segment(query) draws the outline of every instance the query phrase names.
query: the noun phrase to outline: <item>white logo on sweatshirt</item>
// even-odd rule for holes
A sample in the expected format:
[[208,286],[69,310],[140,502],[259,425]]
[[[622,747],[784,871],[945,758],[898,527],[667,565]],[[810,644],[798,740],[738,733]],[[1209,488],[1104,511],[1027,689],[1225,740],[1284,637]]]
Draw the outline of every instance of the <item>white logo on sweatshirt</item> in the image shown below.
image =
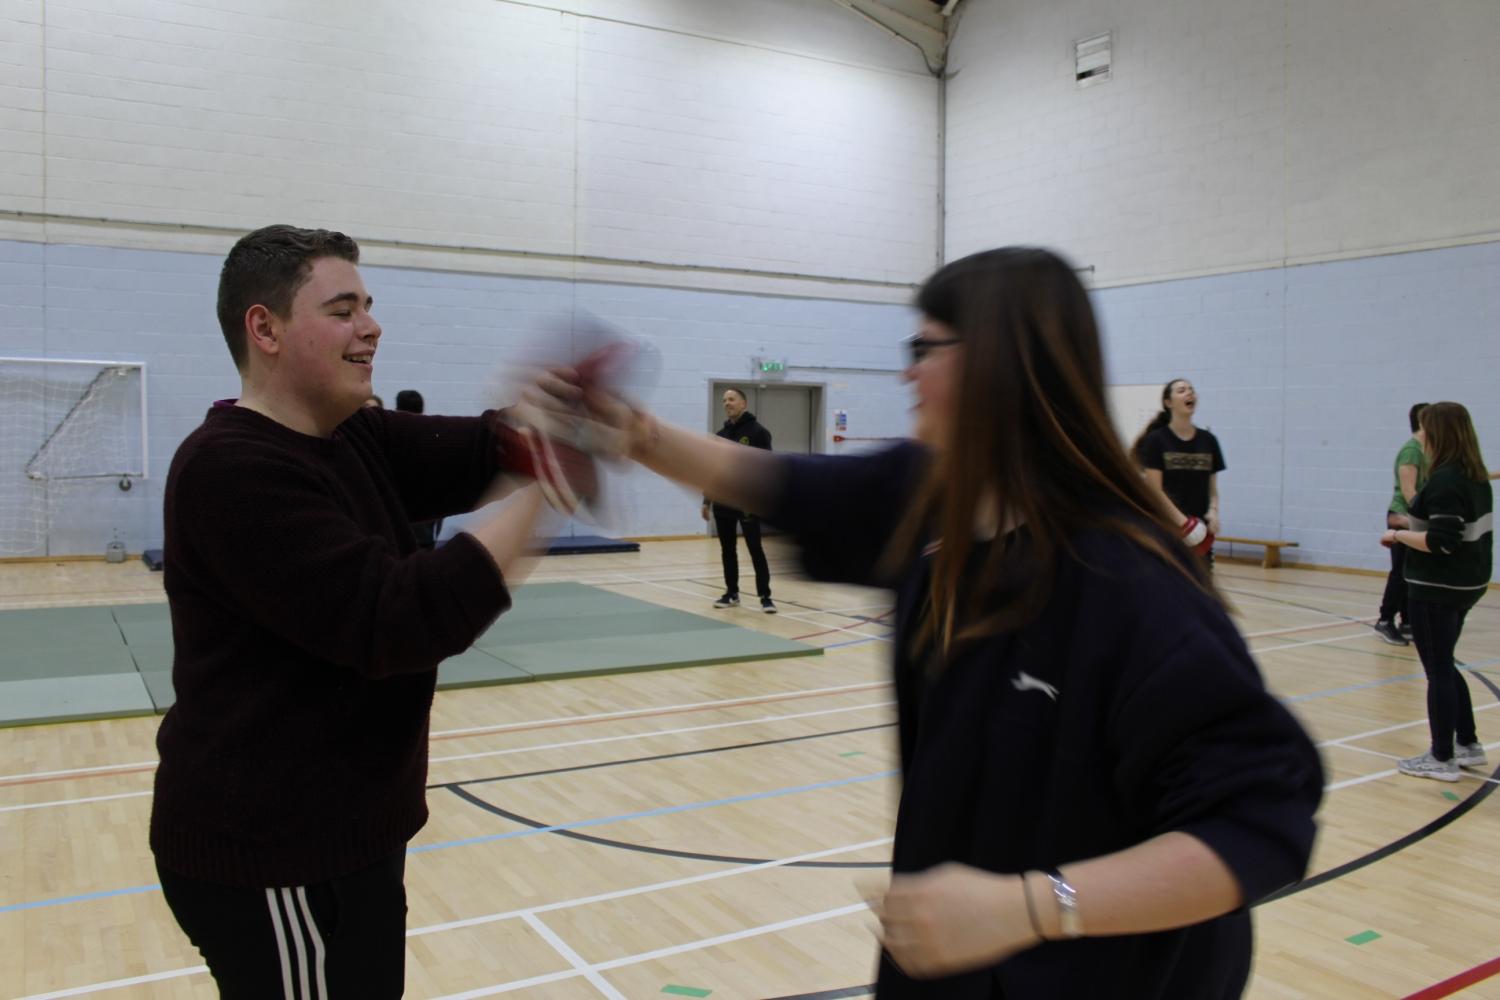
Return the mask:
[[1024,671],[1019,671],[1017,676],[1012,681],[1014,688],[1019,691],[1037,690],[1049,696],[1054,702],[1058,700],[1059,691],[1056,687],[1033,677]]

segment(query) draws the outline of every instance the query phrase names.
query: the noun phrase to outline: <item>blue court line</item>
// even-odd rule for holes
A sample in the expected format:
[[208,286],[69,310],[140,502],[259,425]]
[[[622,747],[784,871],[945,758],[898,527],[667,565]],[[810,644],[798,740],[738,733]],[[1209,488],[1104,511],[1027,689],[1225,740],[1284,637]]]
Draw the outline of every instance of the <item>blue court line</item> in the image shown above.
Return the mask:
[[828,649],[845,647],[872,641],[890,641],[891,636],[895,633],[884,636],[878,636],[868,637],[832,644],[822,647],[824,649]]
[[[532,836],[560,831],[578,829],[662,815],[685,812],[873,781],[895,776],[899,771],[892,769],[877,773],[720,799],[659,808],[632,813],[564,823],[538,828],[521,830],[419,846],[407,849],[407,855],[424,853],[456,847]],[[0,914],[50,907],[161,890],[158,883],[0,906]]]
[[[1426,673],[1416,673],[1381,679],[1343,687],[1283,698],[1281,700],[1287,703],[1295,703],[1386,686],[1392,684],[1424,680]],[[1458,669],[1474,671],[1500,664],[1500,660],[1493,660],[1464,665]]]
[[156,891],[161,889],[160,883],[140,886],[95,892],[81,895],[0,906],[0,914],[53,906]]

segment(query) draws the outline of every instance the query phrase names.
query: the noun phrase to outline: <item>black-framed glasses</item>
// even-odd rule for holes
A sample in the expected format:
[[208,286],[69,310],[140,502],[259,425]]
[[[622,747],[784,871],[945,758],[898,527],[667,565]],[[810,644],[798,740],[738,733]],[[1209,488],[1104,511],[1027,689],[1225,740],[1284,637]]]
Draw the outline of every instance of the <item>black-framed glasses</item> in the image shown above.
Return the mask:
[[920,363],[936,349],[962,344],[962,340],[958,338],[935,338],[922,335],[916,335],[904,341],[910,365],[915,365]]

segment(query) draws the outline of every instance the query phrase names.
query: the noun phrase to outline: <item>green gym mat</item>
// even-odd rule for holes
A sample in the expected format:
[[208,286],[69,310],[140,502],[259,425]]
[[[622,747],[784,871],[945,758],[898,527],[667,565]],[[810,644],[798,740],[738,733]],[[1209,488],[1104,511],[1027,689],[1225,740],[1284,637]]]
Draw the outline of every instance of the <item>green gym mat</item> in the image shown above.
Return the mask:
[[[514,596],[514,604],[466,651],[441,663],[437,687],[443,689],[821,654],[822,649],[736,626],[733,611],[713,618],[678,611],[581,584],[557,583],[522,586]],[[172,639],[167,605],[159,604],[28,610],[0,612],[0,726],[162,713],[175,701],[171,683]]]

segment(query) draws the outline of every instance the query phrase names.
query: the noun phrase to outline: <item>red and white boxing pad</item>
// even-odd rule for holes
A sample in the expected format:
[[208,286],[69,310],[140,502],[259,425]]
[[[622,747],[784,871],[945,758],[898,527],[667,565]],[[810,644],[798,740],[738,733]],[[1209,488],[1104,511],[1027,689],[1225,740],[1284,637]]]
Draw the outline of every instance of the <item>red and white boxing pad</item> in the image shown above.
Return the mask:
[[1196,554],[1201,556],[1209,553],[1212,549],[1214,541],[1214,536],[1208,529],[1207,524],[1198,518],[1189,516],[1181,527],[1181,537],[1185,544]]

